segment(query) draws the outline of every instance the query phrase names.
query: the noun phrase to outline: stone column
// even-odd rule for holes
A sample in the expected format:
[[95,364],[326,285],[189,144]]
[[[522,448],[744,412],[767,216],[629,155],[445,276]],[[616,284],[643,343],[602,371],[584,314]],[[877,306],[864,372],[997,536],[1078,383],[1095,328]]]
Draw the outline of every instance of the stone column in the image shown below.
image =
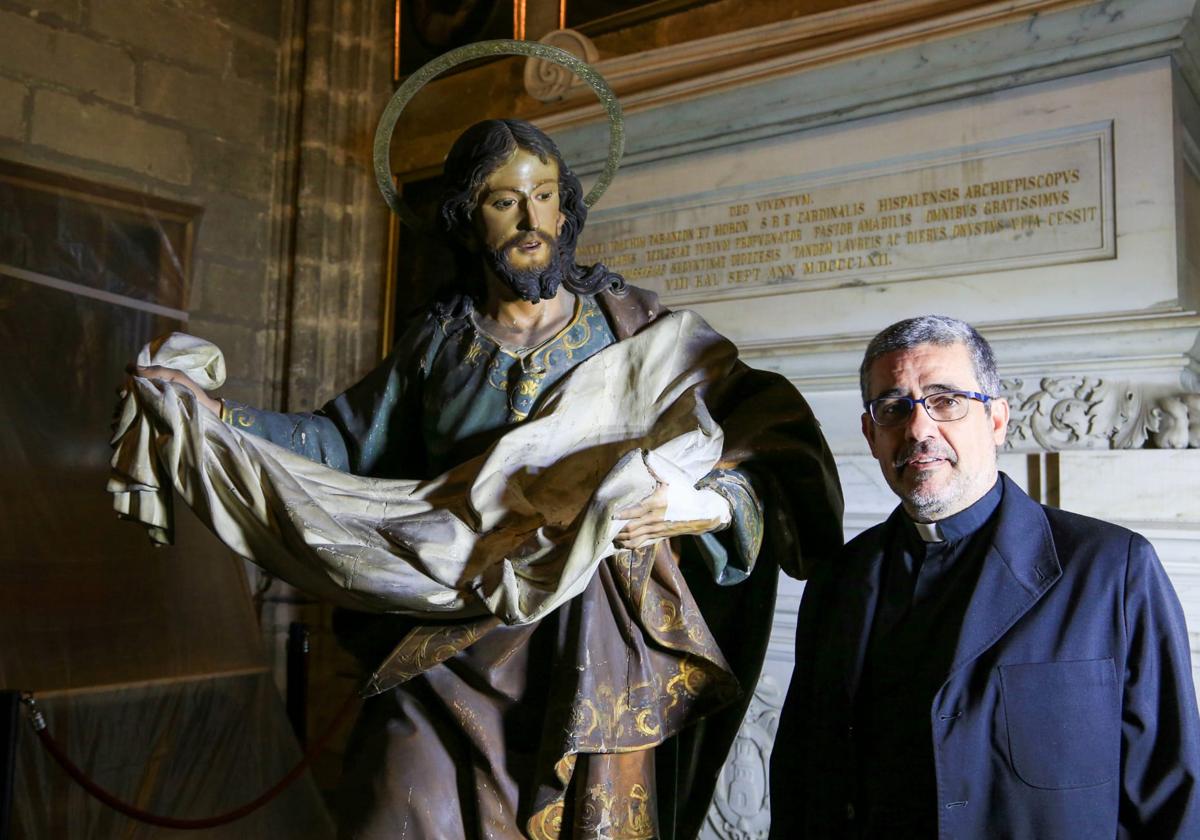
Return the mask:
[[288,411],[314,408],[344,388],[378,361],[378,335],[383,315],[380,308],[386,251],[387,209],[377,191],[372,172],[371,143],[378,117],[392,90],[390,55],[393,10],[391,0],[299,0],[294,7],[292,32],[285,60],[293,77],[284,87],[291,98],[287,116],[293,123],[289,146],[291,200],[280,205],[278,240],[282,262],[277,341],[281,372],[277,403]]
[[[276,130],[280,139],[274,177],[275,191],[270,248],[273,256],[271,306],[268,318],[264,405],[292,412],[319,407],[375,365],[378,361],[389,212],[378,192],[372,170],[372,141],[378,118],[391,93],[392,0],[291,0],[284,5]],[[330,608],[277,580],[264,595],[260,620],[278,687],[286,685],[284,645],[291,621],[304,621],[310,629],[308,731],[315,738],[327,728],[347,695],[355,689],[354,664],[335,642],[330,627]],[[312,769],[318,786],[327,791],[335,785],[340,771],[340,736],[319,756]]]

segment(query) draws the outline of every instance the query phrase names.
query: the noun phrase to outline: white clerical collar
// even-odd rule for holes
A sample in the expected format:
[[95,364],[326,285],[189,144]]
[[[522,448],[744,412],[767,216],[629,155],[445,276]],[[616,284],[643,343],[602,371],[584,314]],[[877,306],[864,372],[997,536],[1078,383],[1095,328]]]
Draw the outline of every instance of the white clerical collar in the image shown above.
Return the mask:
[[924,523],[909,519],[922,541],[926,543],[956,542],[968,537],[984,524],[995,512],[1002,498],[1003,492],[1003,483],[998,477],[991,489],[982,497],[965,509],[936,522]]
[[910,520],[915,528],[920,538],[927,543],[936,543],[946,541],[937,522],[928,523],[918,522],[914,520]]

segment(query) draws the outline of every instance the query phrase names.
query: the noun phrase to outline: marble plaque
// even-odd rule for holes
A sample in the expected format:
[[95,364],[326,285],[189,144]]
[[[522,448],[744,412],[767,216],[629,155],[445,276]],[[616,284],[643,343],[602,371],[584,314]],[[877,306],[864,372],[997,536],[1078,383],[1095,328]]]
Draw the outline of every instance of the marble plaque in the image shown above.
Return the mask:
[[1002,142],[809,176],[797,176],[632,207],[623,207],[592,215],[578,250],[581,263],[603,262],[635,284],[652,289],[673,304],[862,284],[1114,258],[1111,122],[1007,139]]

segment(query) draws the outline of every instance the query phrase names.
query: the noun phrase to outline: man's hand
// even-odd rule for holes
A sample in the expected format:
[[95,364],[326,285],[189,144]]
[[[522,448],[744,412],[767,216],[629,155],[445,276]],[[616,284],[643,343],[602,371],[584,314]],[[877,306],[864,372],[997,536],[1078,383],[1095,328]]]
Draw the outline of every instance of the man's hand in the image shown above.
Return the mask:
[[137,376],[154,380],[175,382],[189,389],[196,397],[198,403],[219,417],[221,416],[221,402],[210,396],[197,383],[184,373],[170,368],[158,366],[146,367],[135,367],[131,365],[128,371]]
[[639,503],[617,511],[614,515],[615,519],[629,520],[613,540],[617,548],[634,549],[658,540],[685,535],[700,535],[717,529],[723,524],[720,519],[680,520],[666,520],[668,484],[659,483],[652,494]]

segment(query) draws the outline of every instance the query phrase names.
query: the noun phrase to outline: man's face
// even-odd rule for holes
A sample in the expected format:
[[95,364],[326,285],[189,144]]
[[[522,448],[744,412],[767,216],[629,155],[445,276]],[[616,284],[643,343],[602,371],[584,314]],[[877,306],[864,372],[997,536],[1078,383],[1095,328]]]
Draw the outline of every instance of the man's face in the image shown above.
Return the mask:
[[[547,272],[556,273],[558,266],[558,235],[565,221],[560,206],[558,165],[552,160],[543,161],[534,153],[518,148],[509,160],[486,177],[477,204],[475,219],[477,233],[483,244],[489,266],[522,297],[537,299],[539,294],[538,278]],[[542,284],[540,296],[549,297],[555,292]],[[531,279],[533,289],[524,288]]]
[[[1007,402],[1001,398],[990,401],[990,414],[980,401],[970,400],[967,416],[955,421],[937,422],[920,406],[916,406],[907,422],[895,427],[878,427],[865,411],[862,417],[862,430],[890,488],[900,497],[907,512],[919,521],[937,521],[969,507],[990,489],[997,477],[996,448],[1004,442],[1009,414]],[[946,346],[927,344],[879,356],[868,370],[868,400],[884,396],[901,396],[917,399],[933,393],[950,390],[981,391],[967,347],[960,343]]]

